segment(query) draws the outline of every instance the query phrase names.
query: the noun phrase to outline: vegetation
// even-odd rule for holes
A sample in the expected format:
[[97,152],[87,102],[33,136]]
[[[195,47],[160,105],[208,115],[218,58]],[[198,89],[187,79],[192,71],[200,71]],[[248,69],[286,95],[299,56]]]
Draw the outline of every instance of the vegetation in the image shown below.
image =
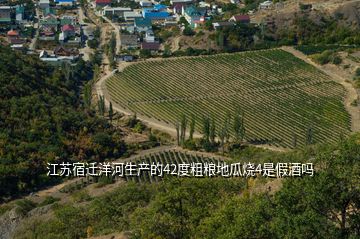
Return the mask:
[[[249,148],[238,152],[233,152],[237,162],[275,162],[279,159],[284,162],[308,162],[310,157],[316,168],[315,175],[295,178],[286,178],[281,180],[279,189],[258,190],[270,179],[265,180],[260,177],[252,178],[186,178],[168,177],[160,182],[151,184],[130,182],[102,196],[92,199],[84,205],[75,204],[61,205],[54,208],[54,216],[50,219],[34,221],[17,232],[15,238],[32,238],[36,236],[42,238],[84,238],[90,230],[93,236],[102,235],[114,232],[128,232],[131,238],[261,238],[357,238],[360,234],[359,202],[360,198],[359,178],[360,136],[356,135],[335,145],[313,147],[290,153],[276,153],[253,148]],[[173,155],[169,154],[162,162],[178,162],[179,156],[175,161]],[[154,159],[158,156],[150,156]]]
[[58,68],[53,68],[40,61],[36,57],[22,56],[5,47],[0,47],[0,105],[1,109],[0,122],[0,200],[18,195],[20,193],[29,192],[54,181],[54,179],[45,175],[47,164],[65,161],[91,161],[109,158],[116,158],[122,155],[126,148],[120,136],[105,119],[96,117],[91,107],[82,103],[80,87],[93,77],[92,65],[80,60],[76,66],[65,64]]
[[[193,114],[199,123],[195,125],[198,132],[204,132],[201,121],[205,116],[214,117],[217,131],[222,128],[229,112],[232,126],[237,111],[241,110],[240,119],[244,122],[246,131],[244,136],[238,135],[250,142],[258,144],[267,143],[289,147],[293,147],[294,133],[297,137],[297,145],[302,146],[306,144],[307,133],[309,126],[313,129],[312,138],[314,143],[337,141],[341,135],[345,135],[349,132],[350,120],[342,102],[344,91],[342,87],[329,79],[329,77],[312,66],[282,50],[267,50],[233,54],[143,62],[129,66],[122,72],[107,80],[106,84],[112,100],[122,107],[142,115],[173,125],[184,115],[189,119]],[[232,129],[230,134],[235,137]]]

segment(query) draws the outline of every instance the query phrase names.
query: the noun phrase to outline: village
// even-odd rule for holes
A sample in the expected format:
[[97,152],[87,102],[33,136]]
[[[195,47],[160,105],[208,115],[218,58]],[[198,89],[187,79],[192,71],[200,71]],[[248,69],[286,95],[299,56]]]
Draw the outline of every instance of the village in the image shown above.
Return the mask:
[[[177,49],[168,49],[178,41],[180,35],[196,38],[208,29],[216,30],[237,24],[250,24],[250,17],[255,11],[251,10],[246,13],[230,15],[236,7],[245,4],[236,0],[230,0],[229,3],[212,4],[202,1],[198,2],[193,0],[167,0],[159,2],[146,0],[136,1],[128,0],[124,1],[96,0],[89,2],[82,0],[78,2],[74,0],[42,0],[36,1],[29,0],[25,1],[0,1],[0,43],[27,54],[37,54],[40,59],[51,64],[60,64],[64,61],[74,63],[81,58],[88,61],[100,44],[100,22],[110,25],[116,33],[116,50],[115,61],[133,61],[140,58],[165,55]],[[273,2],[265,1],[258,6],[258,10],[265,10],[273,7]]]

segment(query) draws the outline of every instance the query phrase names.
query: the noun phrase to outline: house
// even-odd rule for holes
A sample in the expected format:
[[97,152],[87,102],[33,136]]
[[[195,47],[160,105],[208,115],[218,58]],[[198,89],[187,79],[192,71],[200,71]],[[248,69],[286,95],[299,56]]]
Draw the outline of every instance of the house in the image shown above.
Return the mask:
[[107,6],[110,6],[111,4],[111,0],[95,0],[95,5],[98,9],[99,8]]
[[18,32],[14,30],[11,30],[7,32],[8,43],[9,42],[11,44],[20,44],[25,43],[25,40],[21,38],[20,37]]
[[268,0],[259,4],[259,9],[270,9],[271,8],[273,4],[272,1]]
[[134,26],[137,32],[145,32],[150,29],[152,29],[152,23],[150,19],[148,18],[136,18],[134,24]]
[[155,36],[153,31],[151,30],[147,30],[145,34],[145,41],[148,42],[155,42]]
[[172,9],[173,14],[181,15],[182,13],[182,8],[186,6],[188,4],[186,3],[176,3],[174,4],[169,8]]
[[75,27],[72,25],[67,24],[63,26],[62,26],[61,30],[63,34],[65,39],[70,37],[75,36]]
[[164,20],[170,17],[170,15],[167,11],[167,6],[160,4],[156,4],[158,5],[155,5],[151,8],[143,8],[142,11],[143,18],[147,18],[151,20]]
[[160,47],[160,43],[156,42],[143,42],[141,45],[141,49],[153,51],[158,51]]
[[141,1],[139,2],[141,3],[139,3],[141,7],[151,7],[152,6],[152,2],[151,1],[143,0]]
[[39,21],[39,23],[40,29],[49,28],[53,29],[56,32],[58,29],[58,25],[59,23],[56,17],[52,15],[49,15]]
[[39,0],[39,8],[43,9],[51,7],[50,6],[50,1],[48,0]]
[[233,22],[245,24],[249,24],[250,22],[250,17],[247,15],[236,15],[232,16],[229,20],[229,22]]
[[212,23],[214,29],[217,30],[221,29],[225,27],[230,27],[235,25],[235,23],[233,22],[216,22]]
[[60,20],[60,26],[69,25],[76,25],[77,23],[77,18],[74,16],[67,15],[63,15]]
[[123,13],[124,17],[124,20],[127,21],[135,21],[136,18],[142,18],[142,14],[141,14],[137,12],[131,11],[133,12],[125,12]]
[[189,4],[193,3],[193,0],[170,0],[171,5],[173,5],[177,3],[184,3]]
[[78,56],[79,54],[79,50],[76,48],[66,48],[63,46],[59,46],[54,49],[54,54],[57,56]]
[[130,55],[119,55],[118,57],[117,55],[117,60],[120,61],[130,62],[134,61],[134,56]]
[[42,50],[39,55],[40,60],[54,65],[58,65],[62,63],[63,62],[72,62],[78,58],[78,56],[57,56],[54,54],[49,54],[47,51],[43,50]]
[[17,5],[15,11],[16,15],[15,19],[17,23],[19,23],[23,22],[24,18],[25,7],[21,5]]
[[206,8],[198,8],[191,5],[191,6],[184,8],[184,6],[182,11],[185,18],[188,22],[192,28],[196,28],[199,24],[201,24],[205,22]]
[[0,6],[0,24],[7,24],[11,22],[11,7],[9,6]]
[[123,34],[121,34],[120,37],[120,43],[122,48],[126,49],[137,48],[138,46],[138,40],[137,35]]
[[52,16],[56,17],[55,14],[55,9],[54,9],[50,7],[43,9],[43,13],[44,17],[48,16],[49,15],[54,15]]
[[69,6],[71,7],[75,5],[75,1],[73,0],[55,0],[56,5],[59,6]]
[[115,7],[105,6],[102,11],[101,14],[104,16],[117,16],[123,18],[124,16],[124,12],[131,12],[132,10],[131,8],[123,7]]

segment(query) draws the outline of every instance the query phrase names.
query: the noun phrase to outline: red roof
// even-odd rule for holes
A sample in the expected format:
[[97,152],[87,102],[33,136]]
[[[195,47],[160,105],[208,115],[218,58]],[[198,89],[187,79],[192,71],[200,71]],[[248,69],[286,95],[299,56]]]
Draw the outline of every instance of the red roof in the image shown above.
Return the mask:
[[11,30],[7,32],[7,35],[10,36],[18,36],[19,35],[17,31],[13,30]]
[[98,4],[111,4],[111,0],[96,0],[95,3]]
[[234,17],[236,21],[250,21],[250,17],[247,15],[236,15],[232,16]]
[[62,31],[75,31],[75,30],[74,26],[67,24],[66,24],[62,27]]

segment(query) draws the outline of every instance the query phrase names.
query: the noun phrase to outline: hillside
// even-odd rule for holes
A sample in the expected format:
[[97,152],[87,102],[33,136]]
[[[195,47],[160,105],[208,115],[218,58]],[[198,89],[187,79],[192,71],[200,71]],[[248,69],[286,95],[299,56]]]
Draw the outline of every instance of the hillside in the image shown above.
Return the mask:
[[92,78],[92,66],[82,62],[75,66],[65,65],[60,69],[53,68],[43,63],[34,57],[21,55],[12,51],[8,48],[0,47],[0,154],[0,201],[13,197],[22,193],[26,193],[51,183],[53,179],[45,176],[47,164],[49,162],[70,161],[74,159],[78,161],[85,160],[96,160],[107,157],[120,157],[126,148],[120,137],[111,126],[104,120],[96,117],[93,112],[84,110],[80,98],[80,87],[86,80]]

